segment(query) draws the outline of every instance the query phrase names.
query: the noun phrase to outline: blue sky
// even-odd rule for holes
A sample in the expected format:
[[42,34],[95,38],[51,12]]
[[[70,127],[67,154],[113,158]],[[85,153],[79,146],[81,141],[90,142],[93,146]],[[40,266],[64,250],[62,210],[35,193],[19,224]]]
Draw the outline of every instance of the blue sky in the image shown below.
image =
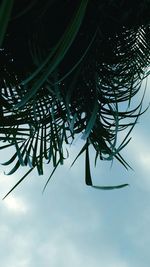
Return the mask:
[[[139,122],[131,134],[132,139],[123,152],[124,156],[132,166],[134,170],[127,171],[115,160],[111,169],[109,162],[99,162],[96,169],[92,168],[92,173],[94,184],[98,185],[128,183],[131,185],[123,189],[111,191],[101,191],[85,186],[84,179],[84,159],[82,156],[70,170],[69,168],[70,164],[77,154],[79,147],[79,141],[75,143],[71,150],[71,157],[63,167],[59,168],[51,180],[43,196],[42,189],[51,170],[50,165],[46,169],[45,176],[39,176],[35,173],[30,175],[11,195],[7,197],[4,201],[0,200],[0,265],[4,267],[46,267],[50,266],[55,267],[100,267],[149,267],[150,257],[149,249],[150,245],[150,236],[149,232],[150,220],[150,155],[149,140],[150,128],[149,123],[150,109],[140,118]],[[19,178],[20,173],[12,176],[5,176],[1,170],[0,177],[0,196],[1,200],[3,197]],[[149,88],[148,87],[144,105],[146,107],[150,98]],[[1,153],[1,161],[8,156]]]

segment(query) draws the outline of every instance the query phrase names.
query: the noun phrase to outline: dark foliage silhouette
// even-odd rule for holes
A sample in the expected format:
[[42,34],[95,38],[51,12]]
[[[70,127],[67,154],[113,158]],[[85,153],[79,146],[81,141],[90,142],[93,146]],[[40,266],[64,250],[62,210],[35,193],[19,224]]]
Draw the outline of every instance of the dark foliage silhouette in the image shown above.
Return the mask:
[[[92,186],[92,181],[90,171],[90,162],[89,147],[93,146],[95,150],[95,164],[99,160],[111,160],[115,158],[127,169],[131,167],[121,155],[121,151],[130,141],[130,134],[142,112],[143,97],[136,108],[132,108],[131,102],[140,89],[143,79],[149,75],[148,69],[150,61],[150,51],[149,47],[150,37],[150,27],[149,23],[150,13],[150,1],[138,1],[84,0],[76,1],[46,0],[42,1],[16,0],[2,0],[0,6],[0,90],[0,130],[1,150],[11,146],[15,147],[15,152],[4,165],[14,164],[12,168],[8,174],[13,174],[22,166],[30,166],[29,170],[10,191],[7,195],[35,168],[42,176],[44,162],[53,164],[54,169],[47,181],[46,186],[57,167],[62,164],[69,155],[64,144],[71,144],[76,136],[80,135],[85,142],[74,162],[81,154],[85,152],[85,184]],[[118,145],[117,138],[119,132],[128,129],[122,142]],[[123,187],[128,184],[118,185],[119,186],[97,187],[101,189],[114,189]],[[121,108],[124,102],[128,104],[125,109]]]

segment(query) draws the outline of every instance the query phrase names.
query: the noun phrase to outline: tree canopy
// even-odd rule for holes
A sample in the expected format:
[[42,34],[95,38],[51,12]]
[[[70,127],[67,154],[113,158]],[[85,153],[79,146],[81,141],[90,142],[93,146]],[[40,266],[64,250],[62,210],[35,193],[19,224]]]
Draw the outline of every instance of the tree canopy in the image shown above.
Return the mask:
[[[4,165],[14,164],[8,175],[13,174],[22,166],[30,166],[29,170],[10,191],[11,192],[33,169],[37,169],[39,175],[43,175],[43,166],[44,162],[53,164],[54,169],[47,181],[46,186],[57,167],[62,164],[69,155],[64,144],[71,144],[76,136],[80,135],[85,142],[74,162],[81,154],[85,152],[85,181],[87,185],[93,186],[90,171],[90,161],[89,146],[93,147],[95,151],[95,165],[98,160],[111,160],[115,158],[127,169],[131,167],[122,156],[121,151],[130,141],[130,134],[139,117],[143,113],[142,109],[143,97],[134,109],[131,101],[139,91],[143,80],[149,75],[150,53],[149,45],[150,41],[150,0],[129,0],[124,1],[114,0],[93,0],[67,1],[55,0],[34,1],[24,0],[1,0],[0,5],[0,116],[0,131],[1,149],[6,149],[13,146],[16,150]],[[117,138],[120,130],[126,133],[122,142],[118,144]],[[101,189],[112,189],[124,187],[128,184],[118,185],[119,186],[97,187]],[[128,104],[123,108],[123,103]]]

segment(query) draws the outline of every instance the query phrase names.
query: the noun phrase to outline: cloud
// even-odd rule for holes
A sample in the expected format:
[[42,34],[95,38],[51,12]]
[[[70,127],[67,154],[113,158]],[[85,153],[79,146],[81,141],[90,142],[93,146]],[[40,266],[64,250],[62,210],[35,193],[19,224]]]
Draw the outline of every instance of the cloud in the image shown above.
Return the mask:
[[28,211],[28,207],[24,200],[18,197],[16,197],[12,195],[9,196],[4,200],[4,205],[7,210],[12,212],[16,214],[20,214],[25,213]]
[[[75,242],[75,240],[68,237],[67,232],[59,231],[57,233],[55,232],[54,236],[51,236],[50,240],[44,244],[38,247],[38,255],[41,260],[42,258],[42,266],[45,267],[49,266],[60,267],[58,266],[67,267],[77,267],[75,266],[82,267],[84,266],[89,267],[93,266],[96,267],[102,266],[105,267],[130,267],[130,265],[125,259],[121,259],[121,256],[113,248],[110,243],[110,245],[106,246],[105,240],[101,240],[101,245],[97,247],[97,242],[93,248],[93,243],[91,243],[87,250],[82,246],[82,242]],[[78,239],[82,238],[82,234]]]
[[[84,164],[83,155],[76,163],[69,172],[68,168],[78,153],[78,146],[74,145],[72,149],[71,157],[65,165],[57,171],[50,183],[44,196],[41,195],[42,186],[52,170],[48,166],[45,177],[40,177],[34,175],[16,191],[3,201],[0,207],[1,216],[0,229],[1,265],[4,267],[45,267],[49,266],[56,267],[92,267],[147,267],[149,262],[149,252],[150,240],[149,236],[150,210],[148,209],[149,203],[149,193],[144,192],[144,194],[134,186],[124,190],[110,192],[96,191],[85,186],[84,181]],[[147,146],[148,139],[142,137],[142,133],[134,134],[134,135],[126,151],[128,162],[133,161],[137,175],[135,183],[142,181],[143,185],[143,189],[150,188],[149,174],[150,160],[149,146]],[[14,183],[14,177],[1,175],[0,179],[1,191],[3,191],[2,197]],[[99,180],[95,183],[101,183],[101,176],[107,177],[109,170],[104,174],[103,161],[96,170],[96,174]],[[123,176],[122,168],[120,164],[112,178]],[[147,201],[147,207],[144,205]]]

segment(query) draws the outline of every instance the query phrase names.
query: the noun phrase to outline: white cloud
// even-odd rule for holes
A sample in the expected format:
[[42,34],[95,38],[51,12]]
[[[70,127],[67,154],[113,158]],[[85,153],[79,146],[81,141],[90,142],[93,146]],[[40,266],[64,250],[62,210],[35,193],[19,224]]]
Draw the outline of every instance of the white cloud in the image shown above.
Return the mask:
[[7,237],[10,236],[11,231],[10,230],[8,226],[9,225],[3,224],[1,222],[0,227],[0,239],[1,237],[0,241],[4,240],[2,241],[6,240]]
[[134,171],[133,176],[137,177],[136,178],[136,180],[135,180],[138,186],[145,190],[149,190],[150,192],[150,180],[149,176],[150,168],[150,150],[148,137],[146,137],[141,131],[137,131],[139,132],[134,133],[133,137],[131,141],[126,150],[125,157],[129,163],[132,168],[133,166]]
[[19,263],[17,259],[14,267],[30,267],[31,265],[30,264],[30,260],[28,259],[24,259],[20,260]]
[[[70,266],[74,267],[78,266],[79,267],[84,267],[82,266],[90,267],[92,266],[97,267],[101,266],[106,267],[130,267],[130,264],[123,259],[122,260],[120,255],[118,255],[117,251],[114,251],[113,247],[109,246],[109,244],[107,248],[103,239],[100,246],[96,247],[96,243],[94,248],[92,243],[90,248],[89,246],[89,251],[87,251],[79,244],[74,242],[62,233],[58,232],[53,238],[51,235],[50,241],[49,241],[45,244],[42,245],[38,248],[38,252],[40,257],[43,261],[42,267],[43,266],[44,267],[50,266],[57,267],[61,266],[64,267],[70,267]],[[93,252],[96,251],[96,253]]]
[[5,208],[10,211],[17,214],[24,213],[26,213],[28,209],[28,207],[24,200],[18,197],[16,197],[11,195],[7,197],[4,201]]
[[150,169],[150,152],[148,153],[143,153],[145,152],[139,154],[139,161],[141,165],[144,169],[144,170],[149,171]]
[[[70,165],[78,153],[78,146],[72,147],[71,159],[66,165],[59,170],[51,181],[44,196],[40,196],[42,188],[40,184],[43,178],[37,179],[37,175],[29,180],[30,188],[24,184],[19,188],[18,192],[14,192],[15,198],[12,194],[5,199],[0,207],[1,212],[4,206],[6,212],[0,213],[4,216],[0,226],[0,235],[2,251],[1,252],[1,265],[5,267],[45,267],[49,266],[56,267],[84,267],[82,266],[91,267],[147,267],[149,260],[149,251],[148,251],[150,239],[148,234],[149,228],[149,217],[150,211],[146,210],[147,214],[140,213],[146,208],[140,198],[144,199],[146,194],[142,194],[136,195],[134,189],[113,192],[95,191],[89,189],[84,185],[82,186],[81,181],[79,177],[84,178],[84,162],[80,158],[69,173],[67,169]],[[150,165],[150,155],[146,140],[139,133],[132,140],[128,146],[128,151],[129,157],[137,163],[138,176],[137,179],[148,184]],[[10,176],[1,176],[0,179],[4,194],[14,183],[14,177]],[[101,174],[101,165],[97,170],[97,176]],[[141,255],[145,256],[144,260],[140,263]],[[147,174],[143,177],[139,177],[141,173]],[[28,216],[28,209],[32,210]],[[26,216],[12,216],[17,214]],[[147,246],[146,250],[144,246]]]

